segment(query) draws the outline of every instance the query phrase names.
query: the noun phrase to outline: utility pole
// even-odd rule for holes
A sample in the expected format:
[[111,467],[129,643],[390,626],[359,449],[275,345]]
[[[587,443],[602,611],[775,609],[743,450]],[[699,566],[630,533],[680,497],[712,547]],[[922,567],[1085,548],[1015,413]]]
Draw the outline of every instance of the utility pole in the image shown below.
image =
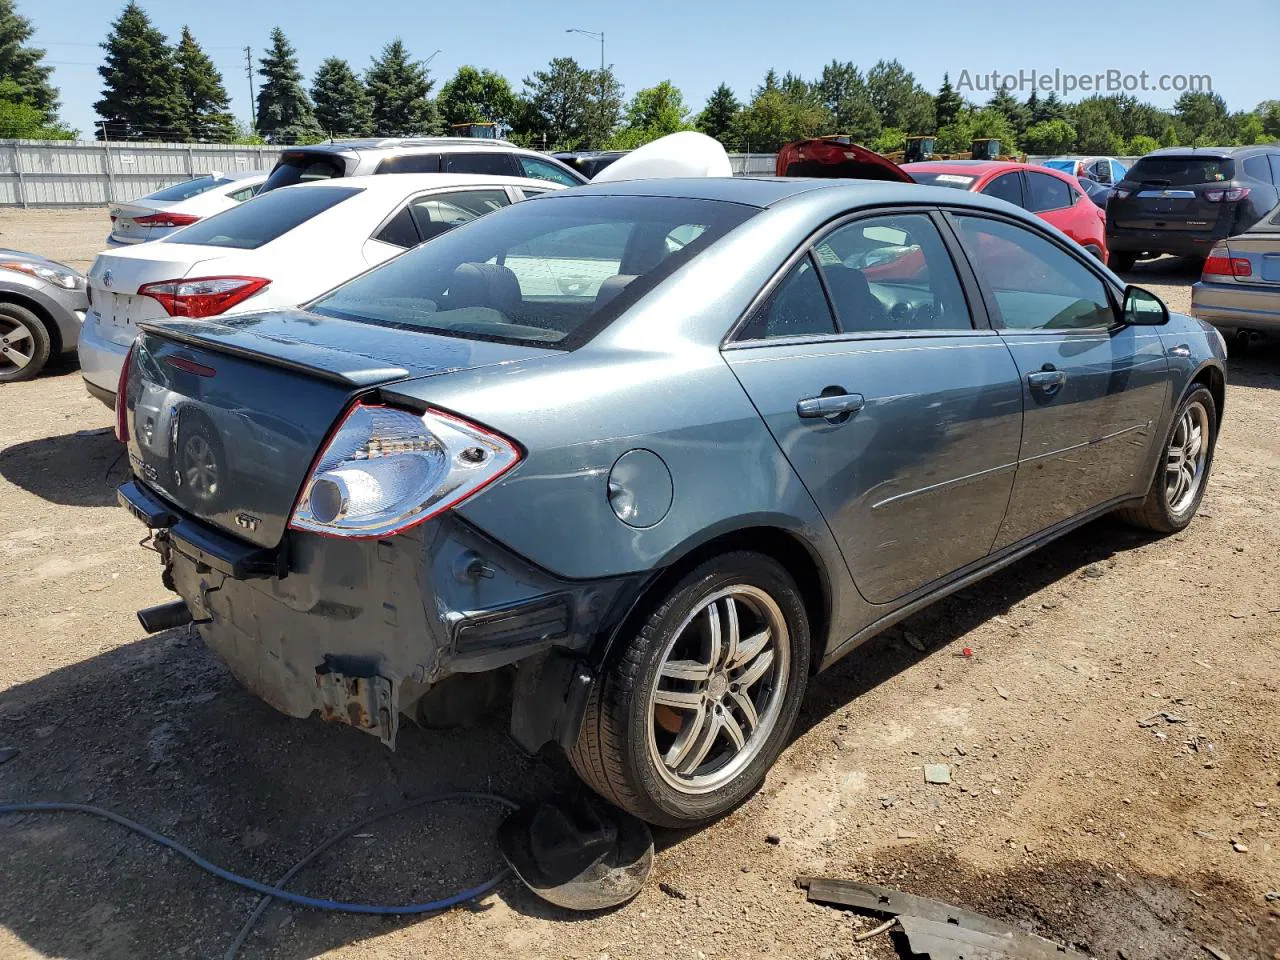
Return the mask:
[[580,34],[599,41],[601,50],[600,69],[599,79],[600,83],[600,93],[599,97],[600,119],[603,120],[604,99],[606,94],[605,59],[605,35],[603,31],[595,32],[577,28],[568,28],[565,32]]
[[246,75],[248,79],[250,92],[250,102],[249,106],[250,114],[250,130],[256,133],[256,102],[254,90],[252,58],[252,53],[251,46],[247,45],[244,49],[246,68]]

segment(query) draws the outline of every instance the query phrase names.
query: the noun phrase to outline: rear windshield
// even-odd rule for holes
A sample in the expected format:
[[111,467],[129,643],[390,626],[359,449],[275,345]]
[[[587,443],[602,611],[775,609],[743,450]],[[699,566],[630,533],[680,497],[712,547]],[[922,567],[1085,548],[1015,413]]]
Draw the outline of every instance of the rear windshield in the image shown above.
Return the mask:
[[341,158],[319,152],[297,151],[284,154],[270,173],[260,193],[299,183],[343,177],[345,173],[345,166]]
[[1137,161],[1125,178],[1130,181],[1164,187],[1173,187],[1230,181],[1235,175],[1235,162],[1229,158],[1160,156],[1143,158]]
[[300,188],[260,194],[234,208],[184,228],[158,241],[241,249],[254,249],[264,245],[356,194],[362,192],[362,188],[334,186],[311,189]]
[[918,184],[950,187],[969,191],[977,180],[976,176],[953,173],[924,172],[918,171],[911,165],[906,165],[904,168]]
[[230,185],[236,181],[228,178],[216,178],[212,176],[206,176],[193,179],[165,188],[147,195],[145,199],[164,201],[178,201],[185,200],[221,186]]
[[485,216],[441,236],[344,285],[311,305],[315,312],[362,322],[453,336],[573,348],[578,346],[699,252],[759,211],[754,207],[717,201],[662,197],[560,196],[528,201]]

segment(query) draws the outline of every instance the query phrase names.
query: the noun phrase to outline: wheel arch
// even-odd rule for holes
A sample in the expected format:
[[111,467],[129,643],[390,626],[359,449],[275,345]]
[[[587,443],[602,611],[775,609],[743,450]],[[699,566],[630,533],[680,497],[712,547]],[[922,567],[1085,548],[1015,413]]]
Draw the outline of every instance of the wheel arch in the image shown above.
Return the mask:
[[1214,401],[1216,422],[1215,430],[1220,429],[1224,414],[1225,400],[1225,373],[1220,366],[1209,361],[1201,367],[1192,377],[1188,384],[1184,395],[1199,386],[1204,386],[1209,390]]
[[65,351],[60,329],[47,309],[38,300],[11,290],[5,290],[0,293],[0,305],[11,304],[21,307],[33,313],[42,324],[50,340],[50,357],[56,357]]

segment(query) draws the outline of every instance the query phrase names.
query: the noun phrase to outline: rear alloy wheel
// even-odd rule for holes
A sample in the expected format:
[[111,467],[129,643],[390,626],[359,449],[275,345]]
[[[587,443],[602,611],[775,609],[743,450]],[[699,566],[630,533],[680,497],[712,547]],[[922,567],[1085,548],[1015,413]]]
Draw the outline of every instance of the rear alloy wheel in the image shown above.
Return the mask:
[[1137,259],[1135,254],[1128,252],[1123,252],[1111,251],[1109,257],[1109,267],[1116,272],[1125,272],[1133,269]]
[[810,643],[804,603],[791,577],[774,560],[756,553],[738,552],[706,562],[681,579],[631,638],[623,638],[592,690],[579,740],[569,758],[582,779],[609,801],[656,825],[681,827],[703,823],[732,809],[757,787],[787,741],[807,682]]
[[24,307],[11,303],[0,303],[0,382],[16,382],[34,377],[44,368],[50,356],[51,346],[49,334],[40,318]]
[[1160,465],[1147,496],[1141,505],[1124,508],[1120,514],[1135,525],[1160,533],[1175,533],[1185,528],[1194,516],[1203,497],[1211,467],[1216,439],[1216,406],[1209,390],[1199,385],[1183,401],[1179,407],[1165,445]]

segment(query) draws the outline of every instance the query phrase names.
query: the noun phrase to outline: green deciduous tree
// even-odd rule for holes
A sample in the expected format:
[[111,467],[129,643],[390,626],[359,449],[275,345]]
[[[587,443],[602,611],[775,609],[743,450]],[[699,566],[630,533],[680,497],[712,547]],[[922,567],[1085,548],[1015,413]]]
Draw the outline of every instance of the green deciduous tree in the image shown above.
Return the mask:
[[879,113],[883,125],[908,131],[912,134],[932,133],[936,126],[934,111],[934,98],[917,83],[913,75],[896,60],[878,61],[866,74],[867,93],[871,102]]
[[370,99],[364,85],[345,59],[330,57],[322,61],[313,78],[310,93],[313,101],[316,120],[325,133],[332,137],[368,136],[374,132]]
[[220,73],[185,25],[175,52],[175,62],[179,85],[182,95],[183,125],[191,139],[200,142],[229,142],[235,135],[235,122],[229,111],[229,99]]
[[10,95],[5,101],[11,104],[26,106],[38,112],[42,126],[56,127],[59,91],[49,82],[53,68],[43,62],[45,51],[25,45],[34,33],[30,21],[17,13],[13,0],[0,0],[0,81],[11,81]]
[[1161,145],[1159,141],[1153,137],[1144,135],[1138,135],[1131,139],[1127,145],[1127,153],[1132,156],[1142,156],[1155,150],[1160,148]]
[[1262,121],[1265,134],[1272,139],[1280,141],[1280,100],[1270,98],[1259,103],[1255,109]]
[[1118,115],[1114,101],[1109,98],[1096,96],[1087,98],[1071,105],[1069,109],[1069,118],[1076,130],[1076,151],[1083,154],[1114,155],[1124,151],[1124,140],[1119,131]]
[[592,71],[584,70],[572,56],[552,59],[545,70],[536,71],[523,80],[524,89],[516,132],[520,139],[532,145],[555,149],[575,149],[585,143]]
[[1200,146],[1229,145],[1232,139],[1226,103],[1220,95],[1206,92],[1185,92],[1175,102],[1174,115],[1179,126],[1179,134],[1187,145]]
[[[105,124],[109,139],[141,139],[184,140],[190,135],[185,125],[185,107],[173,54],[164,35],[152,25],[146,13],[131,0],[114,23],[107,40],[101,45],[106,52],[105,63],[97,69],[105,84],[101,100],[94,104],[94,109]],[[96,134],[102,136],[101,127]]]
[[1067,120],[1055,119],[1032,124],[1024,132],[1020,145],[1022,149],[1032,154],[1068,154],[1074,147],[1077,132]]
[[725,83],[721,83],[713,92],[696,120],[696,127],[702,132],[724,143],[731,138],[733,125],[738,114],[742,108],[734,93]]
[[1266,134],[1263,122],[1260,116],[1253,112],[1238,112],[1230,116],[1229,123],[1232,133],[1232,141],[1237,144],[1248,145],[1268,142],[1269,138]]
[[429,98],[434,83],[425,64],[412,58],[405,44],[399,37],[384,47],[380,56],[375,59],[366,74],[366,83],[372,104],[373,121],[376,133],[386,136],[432,135],[439,132],[440,122],[435,102]]
[[7,78],[0,80],[0,137],[32,139],[76,139],[77,131],[71,130],[58,123],[47,123],[45,112],[26,101],[26,91],[14,80]]
[[767,81],[749,105],[740,113],[734,129],[734,145],[751,152],[774,152],[787,142],[821,135],[828,131],[831,121],[830,114],[820,105],[809,103],[798,103],[785,95],[777,84],[770,86]]
[[587,82],[588,98],[587,102],[585,136],[587,145],[594,148],[603,147],[611,138],[621,122],[623,105],[623,87],[610,67],[603,69],[590,71]]
[[455,124],[494,122],[504,128],[512,125],[517,115],[517,99],[505,77],[491,70],[462,65],[451,79],[444,84],[437,99],[438,108],[446,129]]
[[259,74],[265,79],[257,96],[257,131],[272,142],[288,144],[315,142],[324,139],[324,133],[316,119],[311,100],[302,86],[296,51],[280,28],[276,26],[271,33],[271,46],[260,62]]

